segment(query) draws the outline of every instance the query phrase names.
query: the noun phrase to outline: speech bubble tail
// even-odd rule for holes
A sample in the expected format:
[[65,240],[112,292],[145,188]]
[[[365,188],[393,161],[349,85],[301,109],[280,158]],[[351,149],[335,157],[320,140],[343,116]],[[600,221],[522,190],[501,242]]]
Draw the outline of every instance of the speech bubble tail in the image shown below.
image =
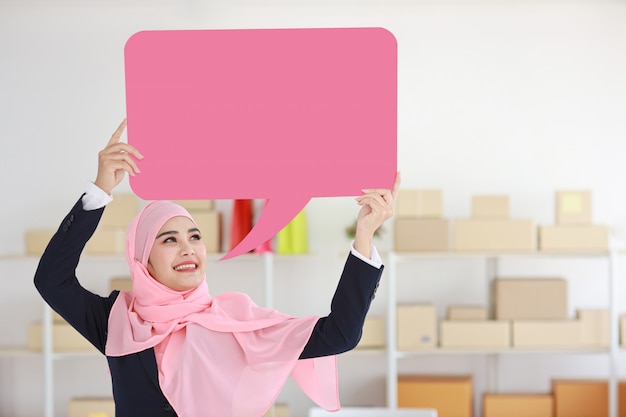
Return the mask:
[[302,198],[294,197],[288,199],[278,198],[269,198],[257,222],[252,229],[239,244],[230,250],[227,254],[220,258],[220,260],[230,259],[249,252],[267,241],[286,226],[306,205],[311,198],[306,197]]

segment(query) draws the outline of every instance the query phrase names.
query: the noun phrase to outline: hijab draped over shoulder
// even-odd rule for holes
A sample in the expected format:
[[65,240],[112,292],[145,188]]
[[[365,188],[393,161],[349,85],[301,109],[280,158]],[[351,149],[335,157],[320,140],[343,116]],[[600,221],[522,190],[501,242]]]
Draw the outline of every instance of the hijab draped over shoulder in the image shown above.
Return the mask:
[[134,288],[129,292],[120,292],[112,308],[108,324],[107,356],[122,356],[154,348],[158,368],[159,382],[162,392],[180,417],[216,416],[225,417],[257,417],[262,415],[273,403],[290,374],[306,394],[321,407],[333,411],[339,409],[337,382],[336,358],[332,356],[302,360],[298,359],[319,317],[294,318],[271,309],[259,308],[247,295],[240,293],[227,293],[214,297],[209,292],[206,279],[194,289],[182,292],[173,290],[155,280],[147,271],[148,258],[157,233],[166,221],[175,216],[193,217],[182,207],[167,201],[157,201],[148,204],[128,226],[126,255]]

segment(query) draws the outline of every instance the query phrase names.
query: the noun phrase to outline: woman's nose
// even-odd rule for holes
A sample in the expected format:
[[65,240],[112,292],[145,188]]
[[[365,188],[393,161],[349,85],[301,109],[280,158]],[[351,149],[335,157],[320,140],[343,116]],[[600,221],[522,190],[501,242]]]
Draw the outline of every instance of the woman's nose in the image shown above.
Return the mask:
[[194,246],[189,243],[188,242],[183,244],[182,251],[183,255],[191,255],[195,254],[195,252],[193,247]]

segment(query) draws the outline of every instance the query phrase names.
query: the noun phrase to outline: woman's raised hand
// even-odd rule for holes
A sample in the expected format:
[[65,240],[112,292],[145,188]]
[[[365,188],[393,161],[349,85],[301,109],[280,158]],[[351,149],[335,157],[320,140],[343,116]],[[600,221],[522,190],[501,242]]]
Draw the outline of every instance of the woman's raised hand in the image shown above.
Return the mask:
[[374,232],[388,219],[394,215],[394,203],[400,186],[401,178],[398,171],[393,189],[377,189],[363,190],[364,194],[356,199],[361,208],[358,214],[354,246],[357,251],[369,258]]
[[98,153],[98,170],[96,179],[94,183],[100,188],[108,194],[111,194],[112,190],[120,183],[124,176],[125,171],[133,177],[140,172],[133,158],[143,159],[143,157],[136,148],[126,143],[120,142],[121,135],[126,127],[126,120],[125,118],[113,134],[106,147]]

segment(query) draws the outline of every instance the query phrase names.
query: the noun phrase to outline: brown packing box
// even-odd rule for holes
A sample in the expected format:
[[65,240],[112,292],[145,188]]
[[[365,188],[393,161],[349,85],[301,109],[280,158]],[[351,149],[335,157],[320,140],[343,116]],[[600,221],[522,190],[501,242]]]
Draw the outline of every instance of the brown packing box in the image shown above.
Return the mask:
[[509,197],[505,195],[481,195],[472,197],[472,218],[477,219],[507,219],[510,217],[509,202]]
[[400,189],[397,197],[396,214],[397,217],[442,218],[442,194],[441,190],[427,190],[405,189]]
[[511,344],[511,327],[509,321],[440,321],[440,328],[439,339],[441,348],[508,348]]
[[446,219],[431,219],[409,218],[396,218],[394,221],[394,251],[400,252],[448,251],[450,248],[450,221]]
[[50,229],[33,229],[25,231],[25,251],[26,255],[41,256],[50,241],[52,237],[56,232],[56,230]]
[[471,376],[398,376],[398,407],[403,408],[436,408],[438,417],[472,417],[472,401],[473,397],[472,388],[472,380]]
[[131,278],[127,277],[118,277],[109,279],[109,293],[114,290],[125,291],[132,291],[132,282]]
[[[58,352],[67,351],[96,351],[95,347],[89,342],[79,333],[67,323],[52,323],[52,334],[53,350]],[[41,323],[31,323],[28,329],[28,345],[30,349],[39,350],[43,349],[43,331]]]
[[591,191],[556,191],[556,210],[555,223],[558,225],[570,225],[574,224],[581,225],[590,225],[592,222],[592,212]]
[[581,380],[553,380],[552,385],[555,402],[555,417],[608,417],[608,383],[605,381]]
[[431,349],[437,347],[437,316],[436,309],[433,305],[401,304],[397,306],[397,349],[402,350]]
[[107,204],[99,224],[99,227],[105,227],[122,228],[126,231],[126,228],[139,211],[139,199],[133,194],[130,193],[126,194],[117,194],[113,195],[113,200]]
[[55,311],[53,309],[52,312],[53,323],[66,323],[65,319]]
[[554,396],[547,394],[493,394],[487,393],[483,395],[483,417],[553,417],[554,403]]
[[68,417],[115,417],[115,406],[113,398],[75,398],[70,400],[68,407]]
[[556,226],[541,226],[539,229],[539,250],[547,252],[607,252],[609,249],[609,227],[601,225],[558,225]]
[[288,405],[284,404],[274,404],[266,413],[261,416],[264,417],[289,417],[290,415],[289,409]]
[[204,210],[210,211],[214,210],[214,200],[173,200],[173,202],[184,207],[187,211]]
[[99,226],[87,243],[85,251],[89,254],[119,254],[124,252],[126,239],[126,229],[119,227],[103,227]]
[[449,306],[447,314],[447,320],[472,320],[476,321],[481,320],[488,320],[488,311],[486,307],[478,306]]
[[359,349],[367,349],[384,348],[386,339],[385,334],[385,320],[381,317],[366,317],[364,324],[361,338],[356,348]]
[[221,249],[221,214],[217,211],[202,211],[192,210],[194,211],[189,211],[201,231],[202,239],[208,253],[219,253]]
[[578,348],[582,347],[581,323],[576,320],[513,320],[513,347],[518,348]]
[[581,325],[581,343],[586,346],[595,347],[609,347],[610,343],[610,313],[608,309],[579,309],[577,312],[577,318]]
[[535,229],[533,220],[525,219],[510,219],[506,220],[490,219],[456,219],[454,222],[454,247],[456,251],[490,251],[513,252],[529,252],[535,250]]
[[558,278],[516,278],[512,279],[494,279],[493,298],[495,302],[495,319],[500,320],[530,320],[539,319],[564,320],[568,318],[568,301],[567,280]]

